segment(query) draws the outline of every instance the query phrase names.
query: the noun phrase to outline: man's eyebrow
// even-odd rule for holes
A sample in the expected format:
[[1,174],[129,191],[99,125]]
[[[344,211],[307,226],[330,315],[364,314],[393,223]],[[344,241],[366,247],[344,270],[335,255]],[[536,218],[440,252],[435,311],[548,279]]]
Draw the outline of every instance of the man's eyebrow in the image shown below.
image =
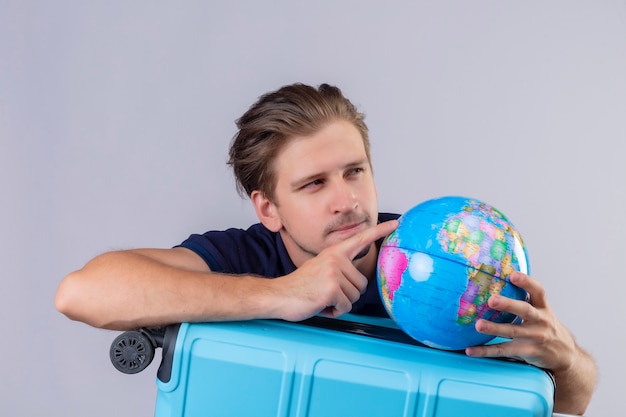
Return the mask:
[[353,162],[346,165],[345,168],[349,168],[366,165],[369,165],[367,158],[363,158],[363,159],[356,161]]
[[304,185],[319,178],[324,176],[326,174],[322,171],[321,171],[314,174],[308,175],[304,177],[298,178],[291,182],[290,185],[292,189],[296,189],[299,188]]

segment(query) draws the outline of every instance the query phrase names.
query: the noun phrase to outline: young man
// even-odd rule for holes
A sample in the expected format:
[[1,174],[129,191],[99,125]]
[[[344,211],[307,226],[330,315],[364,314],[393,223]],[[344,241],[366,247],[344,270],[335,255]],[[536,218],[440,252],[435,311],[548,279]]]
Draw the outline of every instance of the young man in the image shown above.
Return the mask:
[[[368,133],[364,118],[338,88],[324,84],[317,88],[295,83],[263,96],[237,121],[239,130],[231,145],[229,164],[233,167],[240,191],[250,198],[260,222],[246,230],[232,229],[191,236],[180,245],[171,249],[141,249],[103,253],[61,281],[56,298],[56,307],[70,318],[98,327],[120,330],[185,322],[275,318],[298,321],[320,313],[334,317],[345,313],[384,314],[375,280],[376,259],[381,240],[396,228],[398,215],[379,213],[370,157]],[[517,272],[509,278],[530,293],[531,303],[493,296],[489,301],[490,307],[516,314],[524,320],[522,325],[497,324],[481,319],[475,326],[481,332],[514,339],[506,344],[467,348],[470,356],[503,356],[514,357],[553,371],[557,382],[555,412],[583,414],[590,400],[595,383],[596,368],[591,357],[578,346],[572,336],[549,308],[541,283]]]

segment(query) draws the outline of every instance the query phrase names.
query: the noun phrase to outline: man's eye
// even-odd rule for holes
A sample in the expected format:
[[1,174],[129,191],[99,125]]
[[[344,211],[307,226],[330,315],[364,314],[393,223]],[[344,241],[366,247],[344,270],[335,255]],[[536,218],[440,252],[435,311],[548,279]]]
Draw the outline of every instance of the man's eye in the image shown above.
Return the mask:
[[323,181],[318,179],[310,182],[306,184],[305,184],[304,188],[311,188],[319,186],[323,184]]

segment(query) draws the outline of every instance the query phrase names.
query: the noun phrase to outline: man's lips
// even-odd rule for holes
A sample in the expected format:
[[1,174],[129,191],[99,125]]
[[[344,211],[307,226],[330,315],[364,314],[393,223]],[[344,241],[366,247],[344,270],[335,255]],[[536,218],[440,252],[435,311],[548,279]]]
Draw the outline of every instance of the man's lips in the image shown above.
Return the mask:
[[365,223],[365,221],[360,222],[348,224],[346,225],[341,225],[332,229],[331,230],[329,234],[335,233],[339,234],[343,234],[352,233],[358,231],[362,228]]

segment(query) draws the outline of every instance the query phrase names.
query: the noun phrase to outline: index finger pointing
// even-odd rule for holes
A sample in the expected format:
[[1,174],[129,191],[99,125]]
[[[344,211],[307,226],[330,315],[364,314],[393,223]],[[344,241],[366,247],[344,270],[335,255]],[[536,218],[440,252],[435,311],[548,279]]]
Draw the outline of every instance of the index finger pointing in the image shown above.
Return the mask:
[[344,252],[349,259],[352,260],[356,257],[373,242],[388,235],[396,229],[398,225],[398,220],[391,220],[381,223],[380,223],[373,227],[362,231],[354,235],[339,244],[343,248]]

